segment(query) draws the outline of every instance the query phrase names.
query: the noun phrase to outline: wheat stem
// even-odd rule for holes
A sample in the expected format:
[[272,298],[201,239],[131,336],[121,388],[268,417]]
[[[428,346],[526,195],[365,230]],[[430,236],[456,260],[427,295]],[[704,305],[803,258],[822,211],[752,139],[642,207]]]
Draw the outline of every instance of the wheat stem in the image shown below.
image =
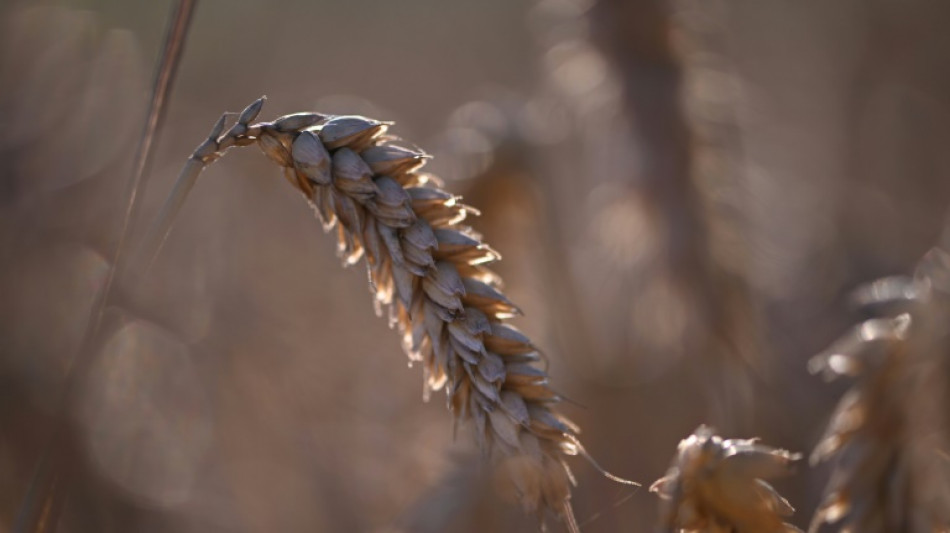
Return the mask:
[[169,195],[156,218],[152,223],[142,241],[137,248],[130,263],[129,273],[134,273],[148,270],[161,249],[171,230],[173,224],[198,178],[210,162],[201,156],[203,149],[211,143],[215,143],[223,130],[228,115],[226,112],[216,123],[208,137],[193,153],[188,159],[182,169]]
[[50,439],[35,466],[32,478],[14,524],[13,533],[51,533],[57,531],[59,516],[69,481],[71,462],[75,461],[76,451],[68,433],[66,415],[68,407],[73,400],[77,384],[82,378],[94,355],[93,347],[99,335],[105,306],[110,300],[115,282],[119,275],[126,241],[140,204],[139,199],[144,188],[153,142],[162,124],[168,95],[173,84],[197,0],[179,0],[171,17],[153,84],[146,121],[135,156],[132,173],[128,185],[127,199],[118,239],[109,270],[102,288],[96,296],[86,323],[78,349],[69,368],[59,406],[55,415]]

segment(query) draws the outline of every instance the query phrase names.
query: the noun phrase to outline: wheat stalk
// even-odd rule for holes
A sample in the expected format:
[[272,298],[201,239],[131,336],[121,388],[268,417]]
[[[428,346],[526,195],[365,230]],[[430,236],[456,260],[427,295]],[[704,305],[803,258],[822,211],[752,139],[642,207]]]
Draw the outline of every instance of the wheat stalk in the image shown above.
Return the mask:
[[824,524],[836,525],[840,531],[898,531],[912,533],[950,532],[950,462],[947,455],[947,422],[939,420],[946,415],[947,396],[946,369],[948,364],[945,326],[948,315],[947,295],[936,289],[934,274],[950,272],[936,263],[947,258],[946,253],[935,250],[925,259],[916,278],[896,277],[879,280],[858,291],[857,302],[867,305],[899,307],[902,312],[896,315],[866,320],[809,362],[811,371],[823,373],[828,380],[843,376],[856,377],[857,381],[839,402],[826,431],[811,457],[813,463],[835,459],[835,468],[821,504],[813,519],[810,531],[815,532]]
[[96,296],[85,324],[79,347],[68,369],[66,381],[52,426],[52,436],[34,467],[33,475],[17,514],[13,529],[14,533],[52,533],[57,530],[62,509],[72,480],[76,450],[67,418],[68,408],[75,400],[78,385],[83,379],[95,356],[94,346],[99,340],[106,307],[113,296],[115,282],[122,279],[127,240],[139,209],[141,193],[145,189],[153,143],[161,129],[167,107],[166,102],[173,86],[197,0],[178,0],[174,6],[165,36],[162,54],[157,64],[145,123],[133,161],[133,167],[125,195],[125,206],[118,238],[104,284]]
[[800,532],[797,528],[783,521],[783,517],[790,515],[795,509],[763,479],[787,475],[793,462],[799,459],[800,455],[758,444],[757,439],[739,440],[723,440],[706,426],[701,426],[689,437],[681,441],[672,464],[666,475],[651,486],[650,490],[657,493],[665,502],[660,516],[660,530],[666,533],[783,533]]
[[[188,161],[141,250],[140,261],[153,257],[169,232],[170,225],[201,171],[231,147],[255,144],[282,169],[287,180],[303,194],[320,217],[327,232],[335,228],[340,256],[347,266],[365,258],[377,314],[387,308],[391,326],[398,326],[407,356],[423,365],[426,394],[445,388],[456,424],[471,419],[479,448],[506,466],[526,512],[553,511],[573,533],[578,530],[570,502],[573,478],[564,457],[578,453],[590,459],[577,439],[578,427],[552,408],[561,398],[549,387],[546,371],[536,365],[542,357],[533,342],[505,320],[522,312],[500,291],[501,279],[486,266],[500,258],[463,220],[478,212],[441,188],[436,177],[419,172],[429,155],[397,144],[384,133],[391,124],[359,116],[327,116],[315,113],[299,113],[252,125],[263,104],[263,98],[247,107],[225,133],[226,113]],[[612,480],[629,483],[604,472]]]

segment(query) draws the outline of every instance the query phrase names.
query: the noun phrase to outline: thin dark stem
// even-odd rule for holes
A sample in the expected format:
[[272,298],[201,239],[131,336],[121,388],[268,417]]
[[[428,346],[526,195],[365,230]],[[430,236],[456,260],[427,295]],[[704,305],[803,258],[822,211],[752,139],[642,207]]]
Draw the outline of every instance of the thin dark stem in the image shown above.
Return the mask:
[[75,468],[76,450],[75,440],[71,433],[68,414],[77,387],[93,359],[101,327],[104,310],[112,295],[114,282],[121,267],[126,242],[140,205],[139,199],[145,188],[153,143],[164,121],[167,99],[173,85],[197,0],[178,0],[171,16],[153,83],[148,113],[136,152],[133,169],[127,188],[127,199],[118,240],[106,280],[95,300],[85,326],[83,337],[66,379],[60,405],[53,423],[51,438],[34,468],[34,473],[12,529],[13,533],[52,533],[56,531],[69,480]]
[[149,112],[136,155],[122,231],[115,255],[113,274],[118,270],[124,243],[138,209],[138,196],[144,191],[146,183],[146,174],[151,158],[153,142],[164,121],[166,107],[165,102],[174,82],[189,27],[197,0],[179,0],[165,38],[165,45],[155,77]]

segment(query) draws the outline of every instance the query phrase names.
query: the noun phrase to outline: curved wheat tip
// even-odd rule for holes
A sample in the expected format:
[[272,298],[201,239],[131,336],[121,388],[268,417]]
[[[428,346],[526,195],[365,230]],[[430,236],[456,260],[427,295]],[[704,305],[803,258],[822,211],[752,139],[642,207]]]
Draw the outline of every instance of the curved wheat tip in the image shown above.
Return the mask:
[[724,440],[706,426],[700,426],[691,436],[680,442],[676,456],[666,475],[649,488],[663,500],[659,530],[669,533],[715,533],[720,532],[743,533],[782,533],[801,532],[797,528],[784,522],[784,517],[790,516],[795,509],[764,480],[789,474],[792,465],[800,455],[762,445],[754,439],[740,440]]
[[[488,266],[501,258],[464,220],[477,211],[441,188],[436,178],[420,171],[429,156],[419,150],[399,145],[384,135],[391,123],[360,116],[327,116],[315,113],[299,113],[252,125],[263,101],[259,100],[245,110],[232,128],[222,135],[223,123],[218,124],[207,141],[197,148],[174,190],[186,191],[206,164],[214,161],[229,147],[255,144],[281,168],[286,180],[304,195],[327,229],[336,233],[339,255],[346,266],[365,260],[377,314],[387,311],[391,325],[397,327],[410,360],[422,362],[426,394],[444,388],[456,422],[472,422],[479,448],[505,466],[526,512],[553,511],[573,533],[579,530],[569,503],[574,482],[564,457],[585,452],[577,439],[578,427],[553,409],[561,398],[549,388],[547,372],[537,364],[544,358],[529,338],[505,321],[521,312],[500,290],[500,279]],[[173,195],[155,225],[141,255],[151,257],[163,239],[183,199]]]
[[940,420],[946,417],[948,374],[946,319],[950,315],[945,284],[941,282],[950,270],[934,260],[943,257],[938,250],[922,262],[917,278],[893,277],[876,281],[856,291],[855,301],[865,307],[887,309],[892,315],[864,321],[810,362],[810,370],[831,379],[844,376],[857,380],[852,388],[842,397],[823,436],[811,455],[812,464],[834,460],[834,471],[809,529],[814,533],[827,523],[844,531],[904,531],[912,533],[950,532],[950,463],[947,459],[949,420]]

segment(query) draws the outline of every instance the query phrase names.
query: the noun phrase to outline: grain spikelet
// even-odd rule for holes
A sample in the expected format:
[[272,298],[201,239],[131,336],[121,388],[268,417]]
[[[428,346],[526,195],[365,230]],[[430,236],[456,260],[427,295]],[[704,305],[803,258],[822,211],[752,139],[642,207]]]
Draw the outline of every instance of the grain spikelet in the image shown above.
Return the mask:
[[800,455],[758,444],[757,439],[739,440],[724,440],[706,426],[701,426],[690,436],[679,443],[677,455],[666,475],[649,488],[665,501],[660,520],[660,530],[669,533],[789,533],[800,531],[783,521],[783,517],[791,515],[795,509],[764,480],[788,474],[792,463],[799,459]]

